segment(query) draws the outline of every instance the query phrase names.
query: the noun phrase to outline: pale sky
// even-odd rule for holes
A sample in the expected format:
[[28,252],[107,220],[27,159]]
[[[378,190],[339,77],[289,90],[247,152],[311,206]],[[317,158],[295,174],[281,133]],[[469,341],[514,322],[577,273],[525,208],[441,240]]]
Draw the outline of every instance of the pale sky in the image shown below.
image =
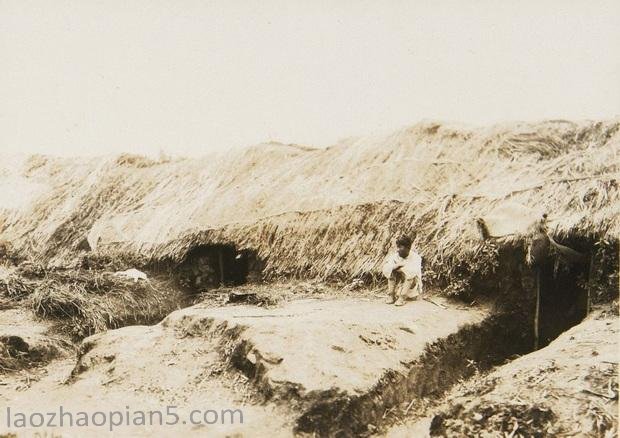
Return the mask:
[[169,154],[194,155],[272,140],[324,147],[346,137],[393,130],[428,118],[480,125],[509,120],[609,118],[620,115],[620,1],[537,0],[523,1],[472,0],[468,1],[238,0],[209,1],[179,0],[0,0],[0,145],[1,151],[71,155],[97,155],[124,151],[155,154],[161,150]]

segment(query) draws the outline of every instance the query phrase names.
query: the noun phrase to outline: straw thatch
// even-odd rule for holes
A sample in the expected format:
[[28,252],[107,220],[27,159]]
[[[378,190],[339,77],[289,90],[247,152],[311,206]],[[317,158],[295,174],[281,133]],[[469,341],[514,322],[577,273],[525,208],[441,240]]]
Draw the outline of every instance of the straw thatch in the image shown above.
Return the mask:
[[[552,233],[561,236],[573,234],[614,240],[620,231],[620,204],[618,200],[620,120],[595,122],[548,121],[537,123],[515,123],[477,129],[427,122],[379,138],[349,139],[325,150],[273,143],[199,159],[151,160],[127,155],[105,159],[65,159],[36,156],[26,160],[5,160],[0,171],[0,186],[7,188],[0,212],[0,238],[11,242],[17,251],[33,253],[55,266],[75,263],[84,251],[180,262],[191,248],[199,244],[228,243],[255,250],[266,262],[266,275],[300,275],[320,278],[375,273],[396,232],[411,233],[427,267],[445,265],[470,256],[478,241],[476,218],[493,217],[514,231],[503,232],[517,241],[525,228],[516,226],[547,212]],[[505,212],[508,205],[522,205],[521,219]]]

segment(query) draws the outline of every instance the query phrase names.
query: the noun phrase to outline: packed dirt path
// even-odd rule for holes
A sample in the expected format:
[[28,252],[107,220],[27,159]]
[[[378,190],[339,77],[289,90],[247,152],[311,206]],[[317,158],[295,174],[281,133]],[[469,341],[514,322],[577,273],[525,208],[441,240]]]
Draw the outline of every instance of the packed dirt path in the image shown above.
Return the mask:
[[[120,411],[123,424],[113,427],[114,436],[205,436],[288,436],[313,429],[322,434],[324,424],[334,425],[334,414],[338,412],[342,419],[382,406],[371,396],[390,376],[407,374],[412,364],[424,354],[427,345],[455,333],[464,326],[481,323],[488,315],[487,309],[459,307],[436,297],[434,303],[422,300],[399,307],[387,305],[376,299],[339,298],[316,300],[299,300],[268,308],[244,305],[213,307],[200,304],[174,312],[155,326],[131,326],[94,335],[83,340],[77,359],[62,359],[26,373],[3,376],[0,404],[11,408],[13,427],[7,427],[7,412],[0,412],[0,431],[29,436],[36,432],[61,433],[65,436],[107,436],[111,434],[109,421],[103,426],[23,429],[15,426],[16,413],[58,412],[61,405],[65,412],[85,412],[91,417],[94,412]],[[178,415],[178,424],[159,426],[155,416],[155,425],[133,425],[139,411],[159,410],[163,412],[163,422],[174,422],[174,415],[166,415],[166,409]],[[243,422],[220,424],[225,409],[243,411]],[[221,414],[217,424],[192,424],[208,409]],[[192,409],[201,411],[190,419]],[[215,418],[211,412],[208,423]]]

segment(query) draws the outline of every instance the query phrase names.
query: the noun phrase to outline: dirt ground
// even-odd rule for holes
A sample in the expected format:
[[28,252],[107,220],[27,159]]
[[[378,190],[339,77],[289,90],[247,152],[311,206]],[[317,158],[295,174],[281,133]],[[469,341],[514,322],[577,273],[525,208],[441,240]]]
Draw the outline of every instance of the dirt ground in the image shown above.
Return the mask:
[[401,423],[388,430],[387,436],[391,438],[437,436],[525,437],[534,436],[576,436],[615,437],[618,433],[618,363],[620,356],[618,345],[620,326],[617,315],[595,312],[583,322],[564,333],[547,347],[519,358],[486,374],[455,387],[438,403],[426,410],[426,415],[420,417],[420,411],[408,418],[401,418]]
[[[618,314],[600,309],[542,350],[516,358],[505,356],[505,364],[484,372],[472,359],[471,349],[491,350],[494,330],[508,327],[487,326],[494,312],[483,304],[472,307],[432,295],[399,308],[383,304],[382,289],[327,285],[320,282],[291,281],[278,283],[220,288],[193,297],[194,305],[175,311],[155,326],[128,326],[98,333],[74,345],[52,321],[36,317],[29,308],[13,304],[0,308],[0,338],[18,337],[28,345],[14,371],[7,369],[0,371],[0,432],[29,436],[44,433],[66,436],[257,436],[387,436],[391,437],[458,436],[584,436],[616,437],[618,426]],[[21,428],[15,426],[16,413],[57,412],[61,407],[66,412],[123,416],[123,425],[105,426]],[[244,423],[237,417],[223,421],[224,414],[241,409]],[[152,410],[154,417],[141,426],[132,423]],[[216,424],[206,424],[203,414],[209,410],[212,423],[214,411],[220,415]],[[13,414],[9,428],[7,406]],[[461,377],[450,374],[467,370]]]
[[[327,394],[339,394],[333,401],[338,402],[370,392],[386,373],[407,373],[407,364],[423,354],[427,344],[455,333],[462,325],[481,322],[487,315],[487,310],[461,308],[437,298],[435,302],[417,301],[400,308],[383,304],[378,298],[296,299],[278,306],[232,305],[213,307],[213,303],[197,305],[174,312],[156,326],[130,326],[97,334],[85,339],[80,346],[79,358],[69,357],[52,361],[49,365],[2,377],[0,404],[11,407],[13,412],[46,412],[62,405],[64,410],[74,412],[164,410],[174,405],[181,420],[176,426],[120,426],[114,429],[114,436],[170,436],[174,435],[213,436],[291,436],[299,416]],[[203,410],[243,409],[244,424],[190,425],[187,417],[193,409]],[[109,436],[111,431],[100,427],[52,429],[31,429],[7,428],[4,411],[0,417],[0,430],[27,435],[46,430],[66,436]]]

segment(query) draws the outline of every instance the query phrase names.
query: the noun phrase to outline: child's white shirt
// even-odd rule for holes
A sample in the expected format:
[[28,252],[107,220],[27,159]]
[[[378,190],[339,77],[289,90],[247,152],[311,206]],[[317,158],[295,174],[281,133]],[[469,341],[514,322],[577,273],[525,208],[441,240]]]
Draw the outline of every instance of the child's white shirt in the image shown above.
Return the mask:
[[398,264],[403,264],[404,266],[399,270],[404,274],[406,279],[418,278],[421,282],[422,272],[421,265],[422,259],[420,255],[414,251],[412,249],[406,258],[404,258],[399,255],[397,251],[393,253],[388,254],[383,265],[382,272],[386,278],[390,278],[394,267]]

